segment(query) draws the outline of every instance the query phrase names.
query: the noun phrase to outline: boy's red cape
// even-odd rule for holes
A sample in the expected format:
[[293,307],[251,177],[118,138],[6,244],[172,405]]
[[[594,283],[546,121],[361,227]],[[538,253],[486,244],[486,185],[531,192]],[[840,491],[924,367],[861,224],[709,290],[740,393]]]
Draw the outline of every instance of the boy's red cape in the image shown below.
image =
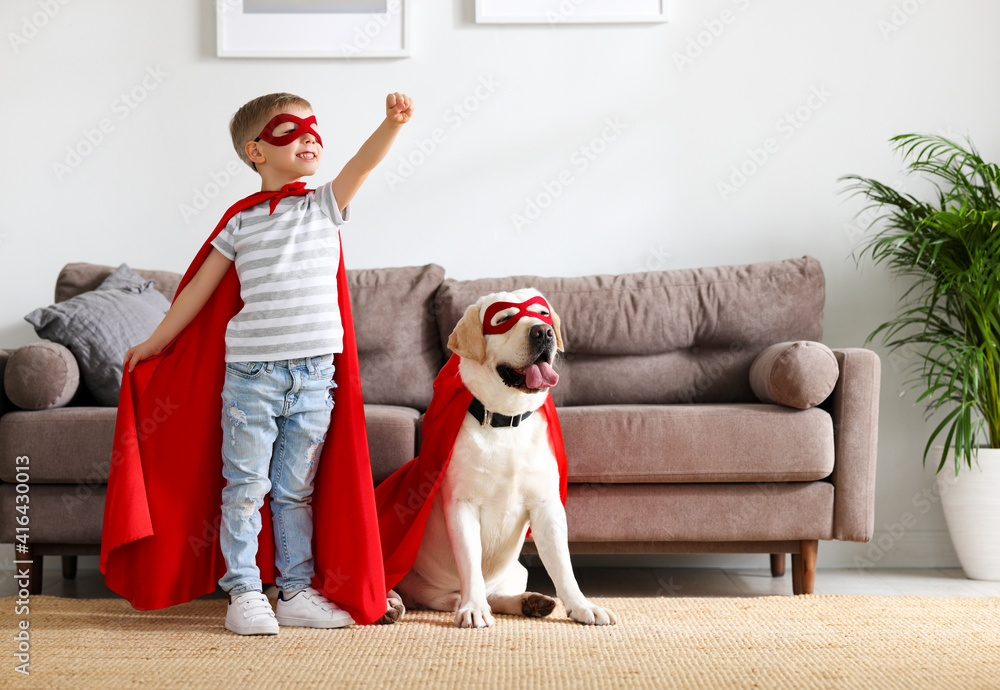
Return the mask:
[[[198,315],[161,354],[143,361],[123,376],[105,507],[100,566],[108,586],[140,610],[157,609],[181,603],[214,591],[226,568],[219,544],[222,488],[222,391],[225,368],[225,332],[228,322],[242,307],[239,281],[233,265]],[[335,361],[336,402],[315,480],[313,502],[315,587],[364,625],[378,619],[386,612],[386,594],[363,407],[358,359],[342,249],[337,278],[339,304],[344,332],[344,348]],[[303,183],[275,192],[259,192],[231,206],[199,252],[178,285],[178,295],[211,252],[211,241],[235,213],[261,202],[306,193]],[[257,560],[263,582],[274,582],[273,539],[268,501],[264,502]]]
[[[380,484],[375,491],[387,590],[395,586],[415,563],[423,531],[436,494],[450,460],[454,444],[474,395],[462,383],[459,371],[460,356],[454,354],[435,379],[433,397],[422,423],[422,441],[419,455]],[[565,505],[567,466],[561,430],[552,397],[548,396],[540,412],[546,416],[549,443],[557,462],[560,475],[560,498]]]

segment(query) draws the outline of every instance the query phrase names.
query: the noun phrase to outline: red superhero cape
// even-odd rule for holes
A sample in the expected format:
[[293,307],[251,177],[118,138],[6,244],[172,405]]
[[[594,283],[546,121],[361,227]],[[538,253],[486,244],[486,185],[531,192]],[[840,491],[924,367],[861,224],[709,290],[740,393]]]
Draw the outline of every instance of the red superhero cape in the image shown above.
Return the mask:
[[[424,528],[435,496],[450,460],[454,444],[473,396],[462,382],[459,372],[460,357],[454,354],[435,379],[433,397],[422,423],[422,442],[419,455],[376,487],[375,492],[386,580],[386,591],[395,586],[415,563]],[[548,396],[541,410],[546,415],[549,441],[559,467],[561,500],[565,505],[567,466],[561,430],[552,397]]]
[[[232,266],[202,310],[162,353],[141,362],[123,377],[105,507],[100,566],[108,586],[140,610],[157,609],[181,603],[214,591],[226,568],[219,544],[221,493],[225,483],[222,472],[221,392],[224,380],[225,332],[227,324],[243,305],[236,269]],[[386,612],[386,599],[354,330],[342,250],[336,282],[344,335],[343,350],[335,360],[336,402],[315,480],[312,504],[314,516],[314,586],[363,625],[373,622]],[[276,192],[262,192],[247,197],[230,208],[192,262],[177,288],[178,295],[208,256],[212,240],[235,213],[280,195]],[[269,504],[264,502],[257,558],[262,582],[274,582],[273,543]]]

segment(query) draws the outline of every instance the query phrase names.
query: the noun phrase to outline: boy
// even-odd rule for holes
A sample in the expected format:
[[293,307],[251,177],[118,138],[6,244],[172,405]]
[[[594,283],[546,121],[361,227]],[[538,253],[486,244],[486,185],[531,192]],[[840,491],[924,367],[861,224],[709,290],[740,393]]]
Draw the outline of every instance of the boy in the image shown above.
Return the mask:
[[[242,160],[261,175],[262,193],[247,198],[212,239],[208,254],[179,291],[167,315],[148,340],[130,349],[123,360],[130,374],[141,361],[159,356],[201,311],[235,263],[242,307],[225,328],[225,376],[222,391],[222,466],[225,479],[219,537],[227,571],[218,584],[231,595],[224,627],[238,634],[277,634],[280,625],[331,628],[354,624],[352,616],[311,585],[313,577],[313,484],[332,417],[335,355],[354,347],[352,326],[343,323],[345,295],[338,294],[343,275],[338,229],[350,218],[349,204],[372,169],[384,158],[401,128],[414,113],[411,98],[397,92],[386,97],[386,119],[333,181],[309,192],[299,178],[316,173],[323,155],[322,141],[309,102],[289,94],[269,94],[245,104],[234,116],[230,126],[233,142]],[[260,509],[269,494],[279,597],[276,616],[265,596],[256,560],[261,522]],[[344,326],[350,328],[348,349]],[[258,196],[269,203],[254,203]]]

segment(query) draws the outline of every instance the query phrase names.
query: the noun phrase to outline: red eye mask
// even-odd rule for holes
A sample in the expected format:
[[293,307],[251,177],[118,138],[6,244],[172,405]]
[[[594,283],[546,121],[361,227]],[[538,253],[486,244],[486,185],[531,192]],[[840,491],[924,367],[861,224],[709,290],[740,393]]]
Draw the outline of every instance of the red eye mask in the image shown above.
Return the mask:
[[[303,119],[289,113],[280,113],[269,121],[256,139],[264,141],[275,146],[283,147],[289,145],[307,133],[311,133],[322,148],[322,139],[314,127],[317,123],[315,115]],[[298,127],[287,133],[276,137],[271,134],[277,126],[286,122],[298,123]]]
[[[507,333],[522,318],[526,316],[536,318],[549,325],[553,325],[551,310],[542,296],[537,296],[520,303],[502,302],[494,303],[488,307],[484,316],[483,335]],[[496,314],[512,307],[519,308],[518,312],[500,323],[493,326],[492,321]],[[536,304],[543,305],[548,314],[544,315],[535,311],[528,311],[528,307]]]

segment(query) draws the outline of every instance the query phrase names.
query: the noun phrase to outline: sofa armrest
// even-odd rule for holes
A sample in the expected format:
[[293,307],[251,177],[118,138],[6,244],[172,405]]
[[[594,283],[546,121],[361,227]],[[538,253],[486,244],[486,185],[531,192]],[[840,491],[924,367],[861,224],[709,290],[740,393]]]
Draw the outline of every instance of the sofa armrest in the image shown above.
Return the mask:
[[859,348],[833,349],[839,366],[840,375],[832,394],[823,406],[832,416],[834,428],[835,462],[831,479],[835,488],[834,523],[834,539],[847,541],[866,542],[872,538],[874,529],[874,504],[880,381],[880,358],[873,351]]

